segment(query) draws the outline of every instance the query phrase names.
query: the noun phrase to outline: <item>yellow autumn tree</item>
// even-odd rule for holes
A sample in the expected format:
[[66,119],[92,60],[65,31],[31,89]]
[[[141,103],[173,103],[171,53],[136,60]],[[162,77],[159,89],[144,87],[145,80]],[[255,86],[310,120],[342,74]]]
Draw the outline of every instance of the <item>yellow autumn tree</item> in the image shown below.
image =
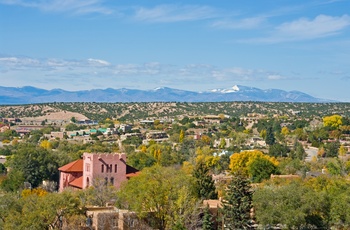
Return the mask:
[[47,149],[51,149],[52,148],[52,144],[47,140],[43,140],[40,144],[41,147]]
[[330,115],[332,116],[327,116],[323,117],[323,123],[325,127],[329,127],[337,129],[338,128],[342,125],[342,117],[339,115]]
[[211,141],[210,137],[206,135],[202,135],[201,137],[201,141],[206,144],[209,145]]
[[162,153],[161,149],[155,149],[153,152],[153,156],[156,160],[158,165],[159,164],[160,164],[161,157],[161,153]]
[[26,189],[22,190],[21,195],[23,197],[27,197],[31,195],[36,195],[40,197],[45,196],[48,192],[45,190],[41,188],[36,188],[34,189]]
[[19,140],[18,142],[18,138],[14,138],[12,141],[12,145],[14,146],[18,144]]
[[323,147],[319,148],[319,149],[317,153],[318,156],[320,157],[324,157],[325,155],[325,151],[324,147]]
[[182,167],[182,171],[184,171],[187,175],[191,175],[193,171],[194,167],[194,165],[188,161],[184,161]]
[[339,149],[339,151],[338,151],[340,156],[345,156],[347,153],[347,148],[343,145],[341,145]]
[[196,149],[196,163],[203,162],[204,162],[206,166],[211,167],[213,167],[217,165],[220,159],[220,157],[219,156],[215,156],[213,155],[213,151],[209,146],[205,146],[201,148],[200,147]]
[[283,127],[281,130],[281,134],[285,136],[286,136],[290,133],[288,127]]
[[277,167],[279,163],[275,158],[264,154],[263,152],[256,150],[252,151],[245,151],[231,155],[230,160],[230,164],[229,168],[230,168],[232,173],[239,171],[251,178],[253,182],[260,182],[265,179],[269,178],[271,174],[277,173]]
[[179,139],[179,143],[182,143],[184,139],[185,135],[184,131],[182,129],[180,132]]
[[147,146],[145,145],[141,145],[140,147],[140,151],[144,153],[148,152],[147,151]]

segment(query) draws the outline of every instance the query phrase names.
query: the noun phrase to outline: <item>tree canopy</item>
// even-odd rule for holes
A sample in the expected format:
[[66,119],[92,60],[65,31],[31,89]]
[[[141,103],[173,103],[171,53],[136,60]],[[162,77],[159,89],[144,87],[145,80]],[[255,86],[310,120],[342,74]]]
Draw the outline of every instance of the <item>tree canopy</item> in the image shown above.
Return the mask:
[[271,174],[275,174],[277,171],[278,161],[273,157],[268,156],[257,150],[251,151],[245,151],[231,155],[230,160],[230,168],[232,173],[240,171],[245,175],[249,176],[255,182],[260,182],[264,179],[268,179]]
[[152,167],[144,169],[139,176],[132,178],[122,186],[118,197],[120,202],[120,206],[137,212],[140,217],[144,217],[150,214],[154,217],[152,222],[154,227],[163,230],[172,228],[171,226],[184,226],[186,217],[187,214],[193,212],[193,209],[196,205],[196,196],[193,189],[194,181],[192,177],[179,170],[172,168],[167,168],[156,165]]

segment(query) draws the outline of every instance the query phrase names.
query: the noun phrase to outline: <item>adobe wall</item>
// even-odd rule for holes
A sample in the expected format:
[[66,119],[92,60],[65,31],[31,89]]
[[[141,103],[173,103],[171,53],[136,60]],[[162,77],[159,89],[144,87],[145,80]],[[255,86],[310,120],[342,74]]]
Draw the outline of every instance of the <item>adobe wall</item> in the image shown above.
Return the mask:
[[113,184],[118,189],[123,181],[127,180],[126,175],[126,153],[83,153],[83,188],[91,186],[94,180],[101,180],[104,182],[108,181],[109,184]]

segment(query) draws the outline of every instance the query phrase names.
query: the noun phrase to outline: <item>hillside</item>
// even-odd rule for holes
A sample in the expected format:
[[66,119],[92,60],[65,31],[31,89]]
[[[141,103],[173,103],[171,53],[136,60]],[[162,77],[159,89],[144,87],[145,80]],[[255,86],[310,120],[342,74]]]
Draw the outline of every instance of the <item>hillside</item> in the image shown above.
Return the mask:
[[0,117],[19,117],[24,118],[28,117],[32,118],[54,120],[68,120],[73,116],[79,119],[88,119],[99,120],[107,118],[113,118],[121,120],[129,120],[150,118],[157,119],[172,119],[181,116],[190,116],[214,114],[226,114],[232,116],[244,116],[249,113],[258,113],[272,115],[276,114],[281,115],[292,115],[297,113],[300,116],[307,117],[316,116],[320,117],[332,114],[338,114],[346,116],[350,116],[350,103],[283,103],[261,102],[227,102],[205,103],[153,102],[155,103],[52,103],[25,105],[0,106]]

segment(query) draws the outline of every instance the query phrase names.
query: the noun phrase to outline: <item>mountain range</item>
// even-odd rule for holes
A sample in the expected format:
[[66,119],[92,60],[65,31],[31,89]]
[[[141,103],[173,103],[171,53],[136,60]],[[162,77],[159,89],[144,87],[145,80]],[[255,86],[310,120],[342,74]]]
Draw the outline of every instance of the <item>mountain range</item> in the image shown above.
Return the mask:
[[297,91],[287,91],[276,89],[270,89],[264,90],[252,87],[236,85],[231,88],[225,89],[214,89],[209,91],[199,92],[182,90],[164,87],[151,90],[125,89],[127,88],[115,89],[110,88],[104,89],[98,89],[75,91],[69,91],[58,89],[46,90],[30,86],[20,87],[0,87],[0,104],[4,105],[15,104],[29,104],[38,103],[61,102],[149,102],[213,102],[236,101],[249,101],[272,102],[329,102],[332,100],[321,99],[313,97],[305,93]]

